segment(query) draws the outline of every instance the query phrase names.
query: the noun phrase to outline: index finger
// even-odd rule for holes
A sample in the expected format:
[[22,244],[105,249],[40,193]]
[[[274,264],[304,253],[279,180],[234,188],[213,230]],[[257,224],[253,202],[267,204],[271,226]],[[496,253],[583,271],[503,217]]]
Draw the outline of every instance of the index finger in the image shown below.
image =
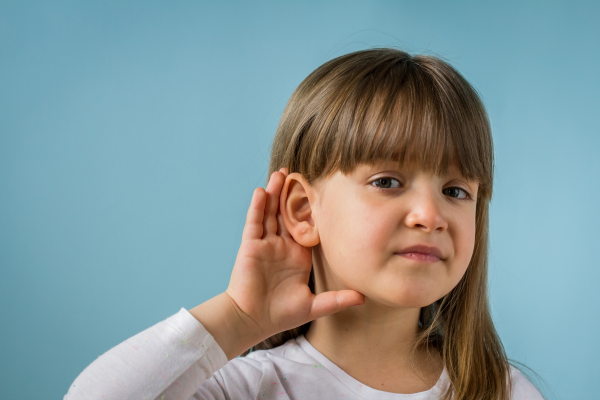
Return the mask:
[[267,194],[264,189],[259,187],[254,190],[250,206],[247,213],[246,222],[242,235],[242,240],[261,239],[264,231],[263,225]]

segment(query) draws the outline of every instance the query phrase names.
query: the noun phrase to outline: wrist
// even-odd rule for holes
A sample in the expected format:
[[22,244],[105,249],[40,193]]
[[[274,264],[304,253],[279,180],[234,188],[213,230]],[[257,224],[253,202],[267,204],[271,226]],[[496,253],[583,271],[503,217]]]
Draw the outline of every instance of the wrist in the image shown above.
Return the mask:
[[261,334],[250,326],[249,321],[245,320],[243,314],[228,294],[224,292],[203,303],[198,306],[188,310],[204,327],[213,337],[224,352],[229,360],[233,359],[239,355],[264,339]]

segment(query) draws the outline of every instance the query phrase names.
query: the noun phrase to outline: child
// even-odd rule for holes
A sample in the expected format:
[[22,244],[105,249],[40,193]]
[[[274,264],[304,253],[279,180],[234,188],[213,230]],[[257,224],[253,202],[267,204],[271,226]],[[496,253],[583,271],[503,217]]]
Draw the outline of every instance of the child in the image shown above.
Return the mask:
[[374,49],[343,55],[320,66],[300,84],[287,104],[273,142],[268,186],[255,189],[247,215],[242,241],[227,291],[188,311],[183,308],[176,314],[116,346],[88,366],[73,383],[64,399],[433,399],[542,399],[539,391],[515,368],[510,366],[491,319],[487,299],[488,207],[492,192],[493,170],[492,136],[486,112],[476,92],[461,75],[445,62],[430,56],[412,56],[394,49]]

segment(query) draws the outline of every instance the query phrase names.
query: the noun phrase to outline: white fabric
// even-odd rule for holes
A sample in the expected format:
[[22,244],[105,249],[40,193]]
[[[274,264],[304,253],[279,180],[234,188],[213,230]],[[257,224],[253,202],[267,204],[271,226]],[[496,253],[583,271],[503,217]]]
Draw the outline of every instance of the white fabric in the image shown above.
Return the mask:
[[[228,362],[225,354],[204,327],[183,307],[178,313],[123,342],[99,357],[76,378],[63,400],[96,399],[116,400],[121,399],[151,400],[228,399],[236,400],[249,399],[271,400],[334,399],[406,400],[437,399],[447,386],[448,380],[445,369],[434,387],[427,391],[413,394],[399,394],[380,391],[362,384],[347,374],[318,351],[302,336],[271,350],[251,352],[247,357],[239,357]],[[511,369],[514,385],[512,400],[534,400],[543,399],[536,388],[516,369]]]

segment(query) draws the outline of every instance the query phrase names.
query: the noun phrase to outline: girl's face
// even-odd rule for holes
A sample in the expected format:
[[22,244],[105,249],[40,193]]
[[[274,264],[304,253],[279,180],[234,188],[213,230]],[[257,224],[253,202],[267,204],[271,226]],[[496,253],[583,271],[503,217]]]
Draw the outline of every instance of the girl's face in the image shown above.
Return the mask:
[[314,260],[323,267],[327,276],[317,281],[327,282],[324,290],[355,289],[371,300],[391,307],[424,307],[441,298],[455,287],[466,271],[474,249],[477,182],[466,180],[455,165],[451,167],[447,176],[442,177],[411,168],[399,169],[396,163],[379,163],[375,165],[361,165],[346,176],[339,171],[326,179],[319,191],[314,194],[319,198],[313,208],[313,216],[320,242],[313,250]]

